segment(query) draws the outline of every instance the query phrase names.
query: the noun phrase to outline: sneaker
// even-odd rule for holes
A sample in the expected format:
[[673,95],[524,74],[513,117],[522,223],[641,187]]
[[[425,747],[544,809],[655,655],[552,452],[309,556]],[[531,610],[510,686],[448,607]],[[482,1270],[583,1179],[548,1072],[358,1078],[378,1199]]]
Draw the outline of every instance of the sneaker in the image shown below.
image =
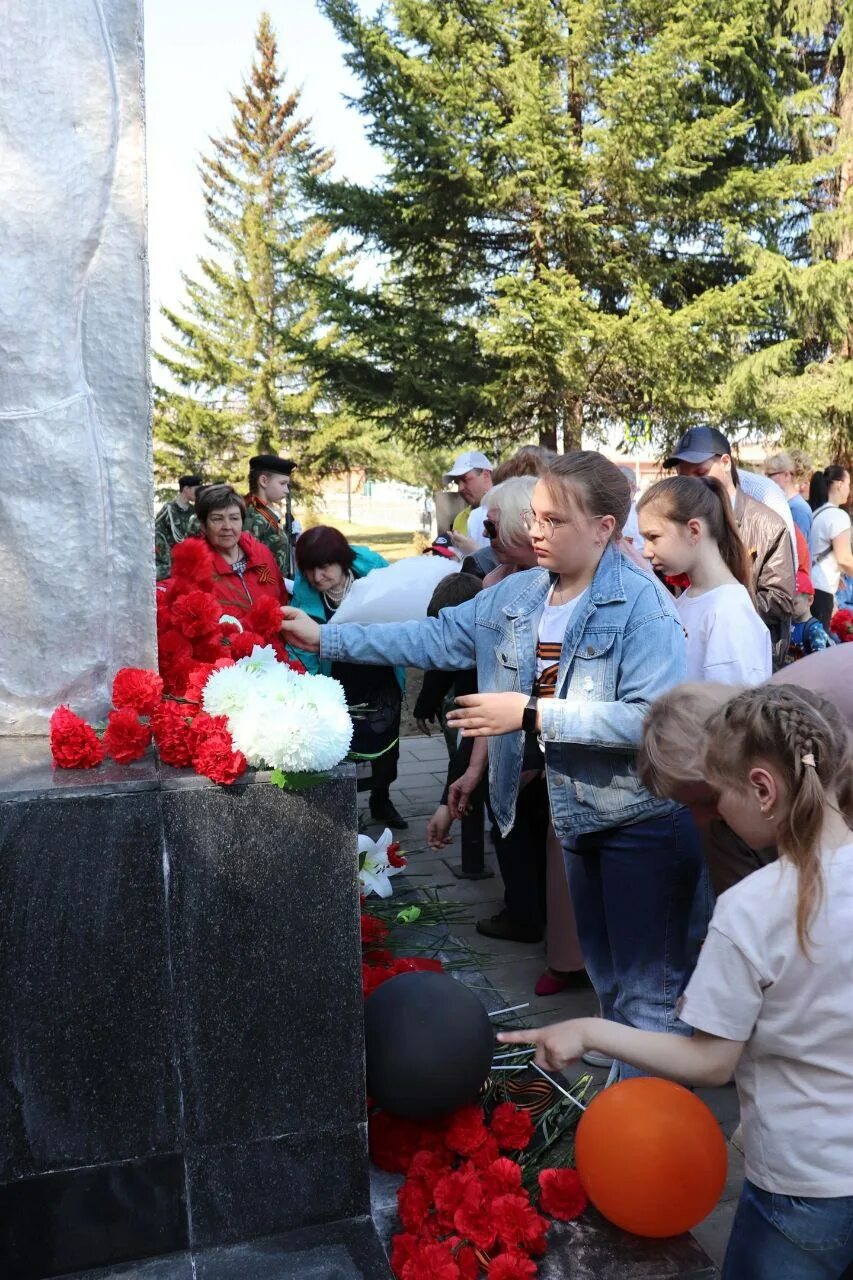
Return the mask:
[[535,984],[534,991],[537,996],[546,997],[554,995],[562,991],[576,989],[587,989],[591,987],[591,982],[585,969],[564,973],[559,973],[547,968]]
[[369,805],[371,817],[378,822],[393,830],[407,830],[409,824],[400,814],[388,796],[377,799],[371,796]]
[[594,1050],[590,1050],[582,1055],[582,1061],[587,1065],[604,1069],[610,1069],[613,1064],[613,1058],[609,1056]]
[[495,915],[477,920],[476,925],[477,932],[484,936],[496,939],[526,943],[537,943],[542,941],[543,933],[541,928],[519,926],[513,921],[507,910],[503,909]]

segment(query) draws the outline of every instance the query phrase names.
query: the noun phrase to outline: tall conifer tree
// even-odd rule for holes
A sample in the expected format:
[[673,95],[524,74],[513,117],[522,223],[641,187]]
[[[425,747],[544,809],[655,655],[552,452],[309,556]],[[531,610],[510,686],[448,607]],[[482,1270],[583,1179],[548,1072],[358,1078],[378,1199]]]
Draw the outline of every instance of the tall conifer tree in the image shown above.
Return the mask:
[[603,431],[617,422],[636,434],[665,435],[711,412],[724,422],[740,422],[744,403],[726,382],[735,362],[787,335],[786,290],[810,232],[809,200],[832,166],[805,143],[825,122],[797,49],[766,0],[501,0],[391,0],[376,18],[365,18],[354,0],[322,0],[362,84],[360,103],[369,135],[389,160],[386,175],[372,186],[318,180],[313,186],[328,219],[382,256],[386,274],[369,289],[329,280],[323,288],[326,314],[353,340],[349,350],[314,356],[325,377],[363,413],[416,439],[511,436],[534,429],[546,443],[577,444],[582,429]]
[[[341,254],[329,241],[329,227],[306,206],[301,184],[305,175],[321,176],[332,163],[331,155],[313,144],[308,123],[299,116],[299,92],[287,92],[277,64],[276,40],[266,12],[258,24],[255,60],[240,95],[232,95],[233,113],[230,134],[211,141],[211,152],[201,160],[210,254],[199,259],[197,278],[184,277],[188,305],[184,314],[163,308],[172,330],[167,352],[157,356],[181,390],[158,394],[155,428],[160,463],[172,473],[182,465],[203,466],[207,474],[244,478],[246,455],[283,449],[298,459],[319,419],[327,425],[331,406],[323,400],[316,376],[305,364],[300,345],[318,335],[318,308],[309,277],[322,278],[336,270]],[[320,340],[330,342],[328,330]]]

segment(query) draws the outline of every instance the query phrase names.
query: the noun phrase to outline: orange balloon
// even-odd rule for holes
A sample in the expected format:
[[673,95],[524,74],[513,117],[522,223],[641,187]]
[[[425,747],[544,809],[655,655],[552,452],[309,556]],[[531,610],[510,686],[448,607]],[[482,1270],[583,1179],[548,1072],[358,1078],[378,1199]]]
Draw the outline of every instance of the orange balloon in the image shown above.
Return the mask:
[[576,1127],[575,1164],[582,1184],[590,1200],[603,1216],[622,1229],[643,1237],[667,1237],[690,1230],[713,1209],[723,1190],[727,1172],[727,1148],[719,1126],[708,1106],[683,1086],[658,1078],[637,1076],[606,1088],[593,1099]]

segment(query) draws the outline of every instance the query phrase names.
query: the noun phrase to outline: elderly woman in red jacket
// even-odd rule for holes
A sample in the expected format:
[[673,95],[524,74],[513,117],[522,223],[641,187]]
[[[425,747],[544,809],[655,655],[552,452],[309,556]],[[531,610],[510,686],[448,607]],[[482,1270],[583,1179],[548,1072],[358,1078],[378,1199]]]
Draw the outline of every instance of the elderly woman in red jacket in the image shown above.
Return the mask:
[[243,532],[245,503],[230,484],[216,484],[200,488],[196,493],[195,513],[203,531],[204,539],[212,556],[213,574],[213,591],[226,613],[238,618],[247,613],[261,596],[273,597],[281,604],[287,603],[288,595],[280,569],[271,551],[251,535]]

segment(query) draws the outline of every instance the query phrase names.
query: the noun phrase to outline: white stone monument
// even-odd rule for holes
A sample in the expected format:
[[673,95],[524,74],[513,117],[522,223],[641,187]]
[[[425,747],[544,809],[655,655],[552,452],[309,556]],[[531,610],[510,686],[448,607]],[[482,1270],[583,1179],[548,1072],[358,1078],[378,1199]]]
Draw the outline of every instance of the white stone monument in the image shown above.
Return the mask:
[[94,720],[104,717],[113,673],[120,665],[155,665],[152,480],[145,203],[142,56],[142,0],[2,0],[0,10],[0,735],[43,734],[51,711],[61,701]]

